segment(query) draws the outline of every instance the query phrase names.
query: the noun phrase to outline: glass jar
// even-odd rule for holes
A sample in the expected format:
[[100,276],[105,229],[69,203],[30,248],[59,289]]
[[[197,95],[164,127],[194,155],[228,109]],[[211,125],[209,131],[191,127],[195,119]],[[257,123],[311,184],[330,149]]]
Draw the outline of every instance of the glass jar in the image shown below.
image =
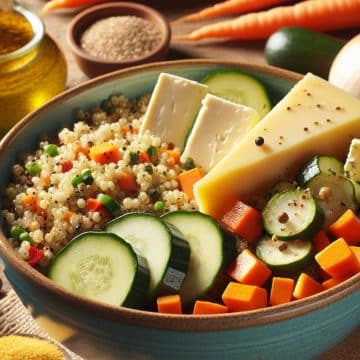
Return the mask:
[[67,68],[65,59],[62,53],[52,39],[45,33],[44,24],[38,16],[30,11],[20,6],[15,6],[14,11],[25,17],[31,25],[33,32],[31,40],[24,46],[12,52],[0,56],[0,138],[18,121],[24,116],[37,108],[54,96],[64,90],[67,76]]

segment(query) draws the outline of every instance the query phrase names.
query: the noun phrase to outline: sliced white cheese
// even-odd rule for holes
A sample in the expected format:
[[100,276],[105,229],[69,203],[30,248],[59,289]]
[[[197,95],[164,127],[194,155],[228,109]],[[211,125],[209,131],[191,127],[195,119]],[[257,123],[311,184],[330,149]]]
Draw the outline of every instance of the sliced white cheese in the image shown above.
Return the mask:
[[360,182],[360,139],[353,139],[351,143],[348,155],[344,166],[344,170],[347,176],[353,180],[359,182]]
[[237,104],[213,95],[208,94],[203,100],[201,108],[187,142],[181,158],[183,163],[189,157],[193,159],[198,167],[199,165],[207,172],[217,164],[233,147],[237,143],[245,136],[248,131],[258,123],[260,117],[256,111],[249,107]]
[[201,101],[207,93],[207,86],[191,80],[165,73],[161,73],[159,77],[151,97],[149,105],[144,117],[139,133],[143,135],[147,129],[152,134],[160,137],[162,141],[172,143],[181,150],[183,149],[186,137],[192,126],[201,106]]
[[[360,137],[360,101],[324,80],[308,73],[247,135],[235,148],[204,177],[194,185],[194,194],[201,211],[220,218],[236,199],[247,200],[250,195],[266,190],[274,183],[297,173],[302,165],[315,155],[331,155],[344,160],[352,138]],[[263,145],[256,145],[261,143],[263,138]]]

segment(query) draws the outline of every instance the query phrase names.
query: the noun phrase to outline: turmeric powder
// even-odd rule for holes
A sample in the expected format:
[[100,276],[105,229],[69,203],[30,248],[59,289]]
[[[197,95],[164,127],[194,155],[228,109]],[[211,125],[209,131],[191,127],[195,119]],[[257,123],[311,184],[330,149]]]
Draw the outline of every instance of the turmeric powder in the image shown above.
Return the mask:
[[52,344],[45,340],[38,339],[33,337],[29,337],[17,335],[8,335],[0,338],[0,360],[64,360],[64,356],[55,344]]
[[0,11],[0,55],[8,54],[22,47],[28,43],[31,39],[33,35],[32,27],[28,20],[22,15],[16,12],[12,11],[6,12]]

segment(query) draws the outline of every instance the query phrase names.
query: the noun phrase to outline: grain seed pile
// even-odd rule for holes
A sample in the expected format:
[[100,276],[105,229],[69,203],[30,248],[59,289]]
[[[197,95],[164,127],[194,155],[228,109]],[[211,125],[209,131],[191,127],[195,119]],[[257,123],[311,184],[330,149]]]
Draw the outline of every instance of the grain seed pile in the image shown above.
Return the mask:
[[97,58],[109,61],[131,60],[142,57],[154,50],[161,40],[161,33],[155,24],[145,19],[135,16],[114,16],[99,20],[85,30],[81,37],[81,47],[89,54]]
[[89,111],[78,111],[73,129],[65,128],[60,131],[56,140],[48,138],[41,141],[39,148],[35,153],[24,155],[22,162],[13,166],[13,180],[5,191],[3,216],[9,225],[11,242],[22,257],[32,265],[45,270],[52,256],[78,233],[91,230],[100,230],[106,222],[124,212],[133,211],[142,211],[159,214],[180,209],[187,210],[195,210],[197,206],[194,200],[190,200],[180,189],[177,178],[180,173],[189,168],[189,163],[181,164],[179,150],[170,143],[163,143],[160,138],[152,135],[148,132],[139,136],[138,131],[150,97],[144,96],[136,100],[130,100],[122,96],[112,96],[99,106]]

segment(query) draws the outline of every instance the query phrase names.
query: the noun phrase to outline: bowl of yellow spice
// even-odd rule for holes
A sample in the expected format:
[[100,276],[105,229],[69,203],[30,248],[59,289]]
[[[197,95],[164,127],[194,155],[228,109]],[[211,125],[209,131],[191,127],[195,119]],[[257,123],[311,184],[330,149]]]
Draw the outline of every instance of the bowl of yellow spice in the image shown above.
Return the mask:
[[44,25],[39,16],[23,7],[15,5],[10,11],[0,11],[0,107],[1,111],[0,120],[0,138],[4,135],[17,121],[30,112],[42,105],[48,100],[63,90],[65,86],[67,73],[66,64],[63,54],[51,38],[46,34]]
[[98,76],[122,68],[165,59],[168,53],[171,31],[167,20],[156,10],[146,5],[130,2],[112,2],[94,6],[85,10],[76,16],[69,25],[67,33],[68,43],[80,68],[90,77]]

